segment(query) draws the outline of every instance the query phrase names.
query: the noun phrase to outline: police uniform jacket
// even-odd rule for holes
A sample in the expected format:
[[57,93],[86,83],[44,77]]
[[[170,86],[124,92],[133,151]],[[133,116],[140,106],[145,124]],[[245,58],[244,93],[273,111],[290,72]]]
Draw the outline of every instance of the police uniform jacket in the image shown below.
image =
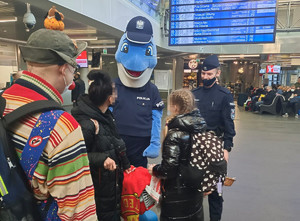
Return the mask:
[[118,77],[115,81],[115,84],[117,91],[118,96],[115,102],[113,109],[113,113],[116,120],[117,127],[120,134],[129,136],[144,137],[151,137],[152,121],[152,110],[162,110],[164,107],[163,100],[162,102],[157,86],[150,82],[150,81],[140,88],[132,88],[124,86]]
[[233,97],[229,90],[215,83],[211,88],[200,87],[194,90],[193,92],[195,99],[196,104],[207,124],[207,130],[212,130],[216,132],[218,136],[222,135],[224,143],[224,149],[230,151],[233,146],[233,138],[236,134],[235,131],[234,124],[233,120],[235,116],[235,107]]
[[196,109],[190,113],[183,115],[179,115],[172,119],[168,124],[168,132],[163,143],[162,152],[162,162],[153,168],[153,175],[163,179],[162,184],[162,194],[163,196],[161,206],[161,220],[170,220],[165,217],[176,219],[181,218],[180,220],[194,220],[201,221],[203,213],[202,206],[202,194],[197,189],[186,186],[184,180],[179,174],[179,168],[181,164],[185,164],[190,153],[190,134],[193,133],[204,132],[206,125],[204,119],[202,118],[198,109]]

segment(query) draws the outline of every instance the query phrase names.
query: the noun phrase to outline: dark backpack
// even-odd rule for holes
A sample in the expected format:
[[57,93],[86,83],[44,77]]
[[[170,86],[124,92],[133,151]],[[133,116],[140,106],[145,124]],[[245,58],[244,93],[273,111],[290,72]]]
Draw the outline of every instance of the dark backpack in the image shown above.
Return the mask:
[[203,132],[201,133],[190,134],[190,153],[185,161],[180,167],[180,173],[186,185],[195,188],[200,189],[204,191],[213,191],[220,177],[223,182],[227,172],[227,164],[224,159],[223,150],[222,140],[215,135],[209,132]]
[[64,110],[63,107],[54,101],[47,100],[35,101],[20,107],[3,117],[3,113],[6,105],[6,101],[0,94],[0,161],[0,220],[10,221],[11,220],[22,220],[25,216],[29,220],[41,220],[31,189],[29,186],[29,182],[19,162],[19,159],[17,155],[11,139],[7,133],[7,128],[15,122],[29,114],[33,114],[53,110]]

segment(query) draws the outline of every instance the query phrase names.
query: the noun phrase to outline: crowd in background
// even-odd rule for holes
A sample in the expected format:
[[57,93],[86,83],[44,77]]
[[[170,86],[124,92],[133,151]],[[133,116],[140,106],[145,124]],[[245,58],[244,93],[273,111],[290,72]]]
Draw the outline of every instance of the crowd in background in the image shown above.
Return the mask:
[[300,102],[300,76],[298,82],[291,86],[277,86],[275,85],[271,86],[267,86],[261,85],[258,89],[251,86],[247,89],[248,98],[244,105],[246,111],[251,111],[255,113],[259,113],[261,105],[271,105],[273,102],[276,96],[282,96],[283,100],[281,103],[281,110],[280,112],[283,117],[287,117],[292,114],[295,118],[299,118]]

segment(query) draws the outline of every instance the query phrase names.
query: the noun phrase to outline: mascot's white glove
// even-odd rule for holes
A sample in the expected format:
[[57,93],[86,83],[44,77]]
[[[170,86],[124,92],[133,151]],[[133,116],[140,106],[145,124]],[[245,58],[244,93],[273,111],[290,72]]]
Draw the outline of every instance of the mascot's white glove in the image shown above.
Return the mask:
[[161,120],[163,112],[162,110],[152,110],[152,125],[151,136],[150,145],[144,150],[143,155],[144,157],[155,158],[159,156],[160,146],[160,142],[161,124]]

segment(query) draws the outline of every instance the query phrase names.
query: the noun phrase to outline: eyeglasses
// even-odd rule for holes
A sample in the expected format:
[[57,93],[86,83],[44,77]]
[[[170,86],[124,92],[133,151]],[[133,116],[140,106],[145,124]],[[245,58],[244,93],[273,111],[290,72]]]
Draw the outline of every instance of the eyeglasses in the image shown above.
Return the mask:
[[[68,64],[68,68],[73,75],[74,75],[78,72],[78,68],[77,67],[75,68],[72,66]],[[70,69],[70,67],[75,69],[74,70]]]

